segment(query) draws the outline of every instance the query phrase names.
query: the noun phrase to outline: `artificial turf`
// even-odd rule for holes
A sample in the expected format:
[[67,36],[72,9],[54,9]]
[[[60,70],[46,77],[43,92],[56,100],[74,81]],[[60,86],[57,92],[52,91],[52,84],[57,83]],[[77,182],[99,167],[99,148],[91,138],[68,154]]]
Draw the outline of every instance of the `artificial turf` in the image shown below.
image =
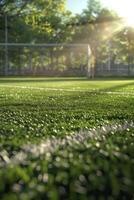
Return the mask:
[[62,139],[75,132],[84,131],[102,126],[129,123],[134,121],[134,80],[89,80],[77,78],[73,79],[57,78],[53,79],[37,78],[1,78],[0,81],[0,199],[5,200],[13,200],[20,199],[24,200],[41,199],[49,199],[53,200],[60,199],[79,199],[83,200],[92,199],[134,199],[134,192],[133,188],[134,182],[134,172],[133,168],[134,164],[134,130],[132,127],[122,131],[112,131],[105,135],[103,133],[101,138],[95,137],[88,139],[81,143],[76,141],[73,145],[58,146],[53,152],[44,152],[37,155],[26,151],[27,158],[18,163],[12,160],[15,155],[24,156],[24,146],[34,144],[38,146],[49,138]]

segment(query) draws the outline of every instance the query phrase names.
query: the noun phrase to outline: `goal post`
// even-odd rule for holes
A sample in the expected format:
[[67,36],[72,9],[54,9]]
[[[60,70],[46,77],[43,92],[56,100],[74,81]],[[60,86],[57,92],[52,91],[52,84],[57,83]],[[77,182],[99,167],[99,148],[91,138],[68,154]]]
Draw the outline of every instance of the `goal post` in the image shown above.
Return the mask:
[[56,76],[84,76],[91,77],[90,59],[91,49],[90,51],[90,46],[87,44],[70,44],[60,43],[52,44],[54,43],[44,44],[19,43],[0,43],[0,75],[33,75]]

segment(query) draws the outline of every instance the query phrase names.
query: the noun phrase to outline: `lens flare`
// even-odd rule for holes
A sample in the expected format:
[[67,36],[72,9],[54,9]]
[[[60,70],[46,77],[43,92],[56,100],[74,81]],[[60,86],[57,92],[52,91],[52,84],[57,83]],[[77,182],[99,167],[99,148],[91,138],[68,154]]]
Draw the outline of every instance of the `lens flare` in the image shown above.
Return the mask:
[[103,4],[105,6],[112,10],[116,11],[119,15],[120,16],[124,18],[126,23],[126,26],[129,26],[134,27],[134,10],[133,12],[134,5],[134,1],[132,0],[108,0],[110,1],[106,0],[101,0],[101,1]]

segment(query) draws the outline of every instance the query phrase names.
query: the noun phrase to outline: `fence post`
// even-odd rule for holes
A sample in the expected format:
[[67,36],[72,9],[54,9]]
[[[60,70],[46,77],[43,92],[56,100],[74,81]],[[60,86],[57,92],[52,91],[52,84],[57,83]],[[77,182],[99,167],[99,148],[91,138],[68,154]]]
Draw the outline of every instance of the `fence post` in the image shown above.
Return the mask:
[[7,14],[5,14],[5,75],[8,75],[8,25],[7,18]]
[[92,75],[91,72],[90,57],[91,53],[90,45],[87,45],[87,77],[90,78],[91,78]]

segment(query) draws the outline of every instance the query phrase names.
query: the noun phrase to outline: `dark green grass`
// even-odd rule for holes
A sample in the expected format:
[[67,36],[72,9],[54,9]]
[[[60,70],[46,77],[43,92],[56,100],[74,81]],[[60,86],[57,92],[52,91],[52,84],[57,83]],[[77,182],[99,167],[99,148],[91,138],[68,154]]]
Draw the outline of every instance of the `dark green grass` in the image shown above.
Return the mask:
[[[21,150],[22,145],[29,143],[39,143],[43,140],[54,135],[57,138],[62,137],[75,131],[83,130],[108,124],[113,124],[117,123],[122,124],[126,121],[134,121],[134,80],[104,80],[89,81],[85,79],[49,79],[37,78],[13,79],[0,79],[0,152],[5,151],[9,158],[16,153]],[[130,199],[134,198],[133,194],[134,176],[133,166],[134,164],[134,148],[133,144],[134,130],[131,129],[120,133],[117,132],[109,134],[106,138],[101,140],[95,139],[91,139],[80,145],[76,145],[72,148],[66,146],[66,149],[59,149],[49,156],[43,155],[34,159],[29,154],[29,160],[25,163],[12,165],[0,166],[0,191],[1,199],[20,199],[24,200],[35,199],[83,199],[104,199],[104,197],[108,199]],[[40,90],[39,87],[44,88],[54,88],[65,89],[62,91],[44,90]],[[122,93],[114,94],[99,93],[100,92],[114,91]],[[32,87],[32,89],[28,88],[21,88],[22,87]],[[3,159],[1,155],[0,163]],[[14,88],[19,85],[20,88]]]

